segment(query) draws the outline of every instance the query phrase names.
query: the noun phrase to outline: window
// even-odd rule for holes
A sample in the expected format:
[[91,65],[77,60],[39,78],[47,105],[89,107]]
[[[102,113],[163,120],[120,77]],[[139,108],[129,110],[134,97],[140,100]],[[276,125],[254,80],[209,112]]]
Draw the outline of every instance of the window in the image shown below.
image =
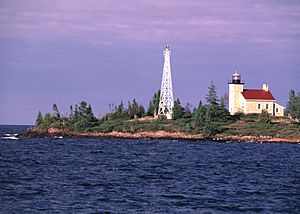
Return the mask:
[[276,113],[280,112],[279,111],[278,107],[277,109],[276,107]]
[[262,108],[261,107],[261,104],[258,104],[258,109]]
[[268,109],[268,104],[266,104],[266,109]]

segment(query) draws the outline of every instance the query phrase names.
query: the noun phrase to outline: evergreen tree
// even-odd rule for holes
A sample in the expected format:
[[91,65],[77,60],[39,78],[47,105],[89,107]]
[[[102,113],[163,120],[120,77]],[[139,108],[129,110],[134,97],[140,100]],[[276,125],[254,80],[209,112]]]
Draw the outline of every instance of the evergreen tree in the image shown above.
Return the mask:
[[154,111],[155,109],[154,105],[152,101],[150,101],[149,104],[148,109],[146,115],[149,116],[153,116],[154,115]]
[[298,94],[296,98],[297,108],[296,114],[295,117],[299,119],[300,119],[300,92],[298,92]]
[[122,100],[121,102],[118,106],[117,108],[117,112],[121,115],[122,115],[124,111],[124,107],[123,102]]
[[139,106],[135,99],[133,99],[132,107],[133,113],[133,118],[137,118],[137,115],[139,110]]
[[179,98],[175,101],[174,100],[173,115],[173,120],[176,120],[182,118],[184,114],[184,109],[181,105]]
[[129,101],[128,100],[128,105],[127,114],[130,119],[133,119],[134,118],[134,114],[131,102]]
[[137,115],[138,118],[141,118],[145,116],[145,110],[143,106],[141,105],[139,105]]
[[196,110],[196,112],[195,112],[193,120],[195,125],[197,126],[201,126],[200,127],[205,125],[206,117],[206,108],[203,106],[199,106]]
[[189,103],[187,103],[184,109],[184,113],[183,117],[186,118],[190,118],[192,115],[192,110],[191,112],[192,105]]
[[208,88],[208,95],[207,93],[206,98],[207,104],[213,107],[219,106],[218,105],[218,99],[216,90],[216,86],[214,84],[212,80],[211,83],[209,87]]
[[154,94],[153,99],[154,112],[154,116],[158,115],[159,106],[160,98],[161,91],[159,90],[158,89],[157,93]]
[[156,116],[158,113],[159,106],[160,94],[160,90],[156,91],[158,92],[155,92],[153,96],[151,102],[150,100],[149,105],[146,115],[149,116]]
[[228,95],[226,92],[221,98],[220,102],[220,106],[226,108],[228,105]]
[[53,104],[52,109],[52,115],[54,119],[59,119],[60,118],[60,114],[58,108],[56,104]]
[[50,113],[46,113],[44,117],[43,124],[42,122],[42,127],[47,129],[50,128],[51,125],[53,121],[52,117]]
[[39,110],[38,115],[36,121],[35,125],[36,124],[38,126],[42,124],[44,119],[42,114]]
[[202,107],[203,105],[201,100],[200,99],[198,106],[198,108]]
[[286,108],[287,114],[291,116],[293,118],[297,118],[298,115],[300,110],[299,98],[296,97],[295,92],[294,90],[290,90],[289,95],[289,101],[287,102],[287,106]]
[[86,117],[87,121],[91,123],[96,122],[96,119],[94,115],[90,104],[89,104],[86,110]]
[[77,121],[79,118],[79,113],[78,106],[76,103],[74,111],[74,121]]
[[69,119],[72,119],[74,116],[73,106],[71,104],[70,107]]

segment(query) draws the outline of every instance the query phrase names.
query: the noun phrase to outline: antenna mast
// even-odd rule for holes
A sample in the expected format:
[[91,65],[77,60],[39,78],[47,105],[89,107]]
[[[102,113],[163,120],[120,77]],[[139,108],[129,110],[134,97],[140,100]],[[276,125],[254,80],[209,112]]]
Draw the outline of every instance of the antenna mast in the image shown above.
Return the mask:
[[164,63],[162,80],[161,87],[160,99],[159,104],[159,108],[158,115],[162,115],[166,116],[167,119],[172,119],[173,113],[174,102],[173,97],[173,92],[171,74],[170,57],[171,53],[169,49],[169,46],[166,46],[165,50],[163,51],[164,57]]

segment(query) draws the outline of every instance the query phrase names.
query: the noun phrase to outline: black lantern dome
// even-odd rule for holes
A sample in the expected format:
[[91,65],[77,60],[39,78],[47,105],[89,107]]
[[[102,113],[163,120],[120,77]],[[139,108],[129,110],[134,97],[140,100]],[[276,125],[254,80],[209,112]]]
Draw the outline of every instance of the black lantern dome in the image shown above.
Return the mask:
[[236,71],[235,71],[232,76],[232,84],[241,84],[241,75]]

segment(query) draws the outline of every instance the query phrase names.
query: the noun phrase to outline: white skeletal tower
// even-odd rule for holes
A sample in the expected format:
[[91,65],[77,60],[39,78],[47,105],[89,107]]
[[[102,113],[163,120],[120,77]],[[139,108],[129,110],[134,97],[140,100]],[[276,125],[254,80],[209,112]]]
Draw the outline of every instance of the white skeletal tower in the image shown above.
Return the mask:
[[162,115],[166,116],[167,119],[172,119],[173,113],[174,102],[173,98],[173,94],[172,83],[171,74],[170,57],[171,53],[168,45],[164,51],[163,50],[164,58],[164,63],[162,80],[161,87],[161,91],[159,104],[159,108],[158,115]]

